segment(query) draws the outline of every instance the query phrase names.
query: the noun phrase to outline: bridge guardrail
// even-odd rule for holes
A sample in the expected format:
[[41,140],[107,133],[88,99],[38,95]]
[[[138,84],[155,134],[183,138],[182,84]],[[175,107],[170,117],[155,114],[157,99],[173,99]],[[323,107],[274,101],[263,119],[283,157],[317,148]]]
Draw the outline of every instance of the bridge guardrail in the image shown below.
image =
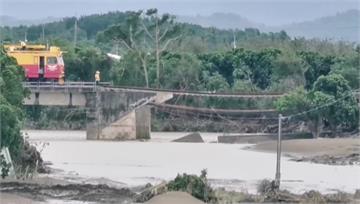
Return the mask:
[[96,87],[99,86],[109,86],[113,85],[109,82],[101,82],[97,84],[94,82],[65,82],[64,84],[60,84],[57,82],[24,82],[22,83],[24,87],[34,90],[46,89],[53,90],[62,90],[79,89],[83,89],[95,91]]

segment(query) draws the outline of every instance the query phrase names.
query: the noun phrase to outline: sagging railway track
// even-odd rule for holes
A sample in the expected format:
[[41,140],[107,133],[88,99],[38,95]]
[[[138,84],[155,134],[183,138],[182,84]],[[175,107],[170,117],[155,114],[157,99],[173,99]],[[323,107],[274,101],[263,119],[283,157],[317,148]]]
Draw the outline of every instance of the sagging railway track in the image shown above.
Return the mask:
[[89,92],[102,91],[129,91],[134,92],[163,93],[172,93],[173,95],[180,96],[208,97],[233,98],[277,98],[285,95],[285,93],[273,92],[217,92],[203,91],[181,90],[166,89],[152,88],[139,87],[127,86],[115,86],[110,83],[104,82],[97,84],[93,82],[67,82],[62,85],[55,82],[24,82],[23,86],[30,89],[32,91],[62,91],[66,92],[73,91],[85,91]]

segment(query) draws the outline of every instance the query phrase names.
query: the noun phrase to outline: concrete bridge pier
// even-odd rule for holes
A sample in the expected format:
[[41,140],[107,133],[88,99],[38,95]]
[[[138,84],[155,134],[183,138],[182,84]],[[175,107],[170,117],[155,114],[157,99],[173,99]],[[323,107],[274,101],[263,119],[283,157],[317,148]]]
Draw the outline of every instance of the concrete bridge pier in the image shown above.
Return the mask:
[[88,140],[124,140],[149,139],[151,130],[151,113],[150,106],[146,106],[150,102],[161,104],[173,97],[173,92],[169,91],[156,91],[148,89],[124,88],[115,88],[104,86],[98,86],[91,82],[66,82],[63,86],[56,83],[42,82],[26,82],[22,84],[32,92],[24,101],[24,105],[56,106],[71,107],[85,107],[86,111],[86,117],[87,127],[86,132]]
[[150,139],[151,117],[151,112],[150,107],[146,105],[147,101],[150,101],[155,94],[151,93],[119,91],[115,92],[97,91],[95,92],[86,94],[87,101],[86,105],[87,111],[87,127],[86,134],[88,140],[125,140],[146,139]]
[[108,125],[104,128],[100,129],[98,133],[99,137],[96,139],[105,140],[123,140],[146,139],[150,139],[151,125],[151,114],[150,107],[145,105],[130,111],[123,117]]
[[130,112],[120,119],[106,126],[102,118],[101,111],[87,112],[87,125],[86,134],[87,140],[125,140],[146,139],[150,139],[151,125],[151,112],[149,106],[143,106],[139,108]]

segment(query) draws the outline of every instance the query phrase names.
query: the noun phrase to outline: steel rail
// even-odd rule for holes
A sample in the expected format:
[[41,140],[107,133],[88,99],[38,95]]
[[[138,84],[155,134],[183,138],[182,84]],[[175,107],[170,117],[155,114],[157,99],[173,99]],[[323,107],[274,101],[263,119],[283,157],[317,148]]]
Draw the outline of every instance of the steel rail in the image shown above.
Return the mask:
[[257,92],[253,93],[249,92],[236,92],[232,93],[224,92],[197,91],[167,89],[149,88],[140,87],[124,86],[114,86],[108,82],[102,82],[98,84],[94,82],[66,82],[63,84],[59,84],[56,82],[23,82],[23,86],[27,88],[39,90],[44,89],[56,89],[60,90],[65,89],[63,90],[72,89],[91,89],[95,91],[97,87],[101,87],[103,90],[107,90],[114,91],[119,90],[136,92],[137,91],[141,92],[156,93],[168,93],[180,96],[208,97],[234,98],[277,98],[286,94],[284,93],[279,93],[275,92],[271,93],[267,92]]

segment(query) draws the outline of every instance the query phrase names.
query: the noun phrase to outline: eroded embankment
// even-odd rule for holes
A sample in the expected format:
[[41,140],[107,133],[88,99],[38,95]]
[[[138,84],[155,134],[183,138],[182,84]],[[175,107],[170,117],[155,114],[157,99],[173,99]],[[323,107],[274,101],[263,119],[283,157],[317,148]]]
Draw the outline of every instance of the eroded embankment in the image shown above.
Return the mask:
[[[282,151],[286,154],[291,157],[293,161],[304,162],[309,162],[332,165],[360,165],[360,141],[359,137],[354,137],[352,138],[326,138],[310,139],[288,140],[282,142]],[[251,149],[259,151],[272,152],[276,152],[276,141],[268,141],[254,145]]]
[[[0,182],[0,193],[6,195],[4,199],[2,197],[0,200],[5,203],[21,203],[25,201],[29,203],[46,203],[50,200],[55,200],[61,203],[70,203],[75,201],[101,204],[110,203],[126,204],[131,203],[142,203],[142,202],[155,204],[166,203],[165,200],[171,200],[171,203],[177,204],[184,203],[183,196],[178,196],[185,193],[177,192],[170,192],[166,189],[162,191],[164,184],[157,186],[150,186],[142,189],[142,193],[138,194],[127,188],[114,188],[107,185],[79,184],[62,184],[48,185],[41,183],[9,182]],[[258,194],[251,194],[244,192],[227,191],[224,189],[215,189],[213,200],[209,203],[240,203],[238,202],[255,203],[281,202],[290,203],[358,203],[360,196],[360,190],[353,194],[339,192],[331,194],[322,194],[316,191],[309,191],[302,194],[294,194],[285,190],[277,191],[268,191],[264,188],[265,191]],[[194,203],[204,203],[189,195],[194,193],[189,188],[185,194],[187,199]]]
[[99,184],[100,185],[84,184],[60,184],[50,185],[34,183],[14,182],[1,182],[0,184],[1,192],[15,194],[23,196],[32,200],[39,201],[44,201],[49,199],[70,200],[85,201],[103,203],[128,203],[132,201],[135,195],[133,191],[127,188],[114,188],[107,185]]

